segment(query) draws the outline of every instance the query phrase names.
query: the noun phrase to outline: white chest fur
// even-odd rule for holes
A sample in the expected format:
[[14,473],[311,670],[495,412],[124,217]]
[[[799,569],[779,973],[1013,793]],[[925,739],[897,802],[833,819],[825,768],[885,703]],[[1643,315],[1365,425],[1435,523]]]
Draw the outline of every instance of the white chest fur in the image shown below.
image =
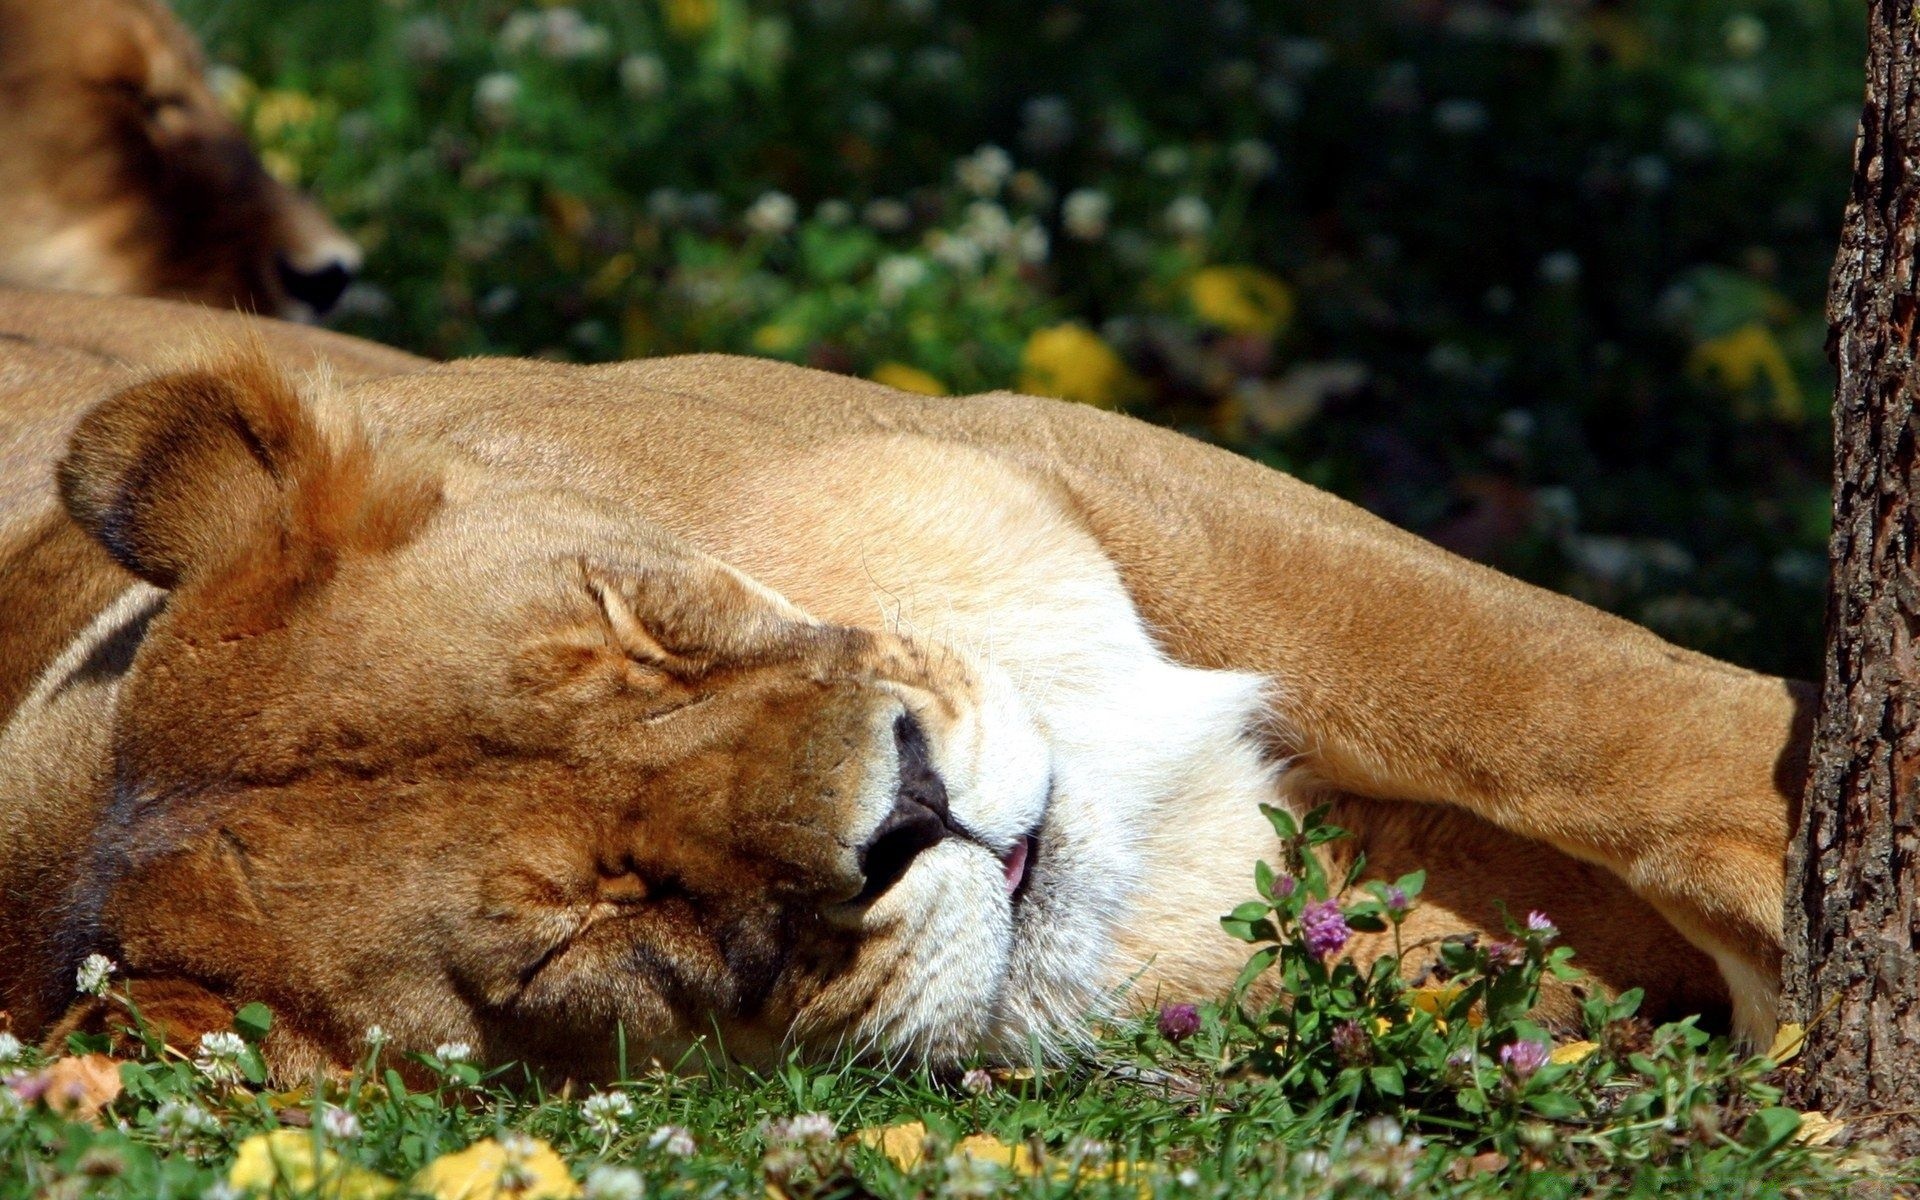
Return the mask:
[[825,620],[894,628],[966,658],[989,694],[1001,691],[1023,707],[1051,747],[1056,781],[1041,852],[1040,879],[1052,892],[1030,920],[1016,916],[1015,945],[995,1030],[1000,1039],[1071,1027],[1124,991],[1126,1007],[1217,994],[1243,966],[1247,950],[1221,933],[1217,918],[1252,894],[1252,862],[1273,852],[1272,831],[1257,806],[1278,799],[1277,769],[1262,759],[1256,736],[1274,686],[1262,677],[1175,664],[1156,645],[1113,566],[1055,489],[985,456],[907,439],[886,439],[807,458],[755,483],[759,506],[727,516],[707,546]]

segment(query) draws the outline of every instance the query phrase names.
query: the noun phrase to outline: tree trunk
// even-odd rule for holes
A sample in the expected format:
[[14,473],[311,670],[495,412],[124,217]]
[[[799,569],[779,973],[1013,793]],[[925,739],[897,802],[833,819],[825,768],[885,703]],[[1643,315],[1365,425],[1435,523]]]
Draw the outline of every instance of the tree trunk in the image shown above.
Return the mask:
[[1825,671],[1803,819],[1789,857],[1785,1015],[1808,1025],[1808,1037],[1789,1086],[1795,1103],[1848,1120],[1862,1138],[1887,1139],[1898,1152],[1920,1155],[1920,878],[1920,689],[1916,689],[1916,634],[1920,632],[1920,570],[1916,566],[1916,365],[1916,237],[1920,232],[1920,34],[1912,0],[1870,0],[1866,95],[1852,185],[1829,295],[1830,353],[1836,366],[1834,515]]

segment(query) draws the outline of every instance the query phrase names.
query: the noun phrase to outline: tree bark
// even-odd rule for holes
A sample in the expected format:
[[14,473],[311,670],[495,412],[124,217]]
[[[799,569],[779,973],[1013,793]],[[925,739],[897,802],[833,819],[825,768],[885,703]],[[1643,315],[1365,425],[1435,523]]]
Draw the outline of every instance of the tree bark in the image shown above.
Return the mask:
[[1916,634],[1920,632],[1920,571],[1916,567],[1916,361],[1916,235],[1920,233],[1920,36],[1913,0],[1870,0],[1866,98],[1856,150],[1855,173],[1828,298],[1829,352],[1837,368],[1834,501],[1825,675],[1801,826],[1789,854],[1784,1015],[1808,1025],[1807,1041],[1788,1083],[1792,1100],[1851,1122],[1857,1136],[1887,1140],[1898,1153],[1920,1155],[1920,880],[1920,690],[1916,690]]

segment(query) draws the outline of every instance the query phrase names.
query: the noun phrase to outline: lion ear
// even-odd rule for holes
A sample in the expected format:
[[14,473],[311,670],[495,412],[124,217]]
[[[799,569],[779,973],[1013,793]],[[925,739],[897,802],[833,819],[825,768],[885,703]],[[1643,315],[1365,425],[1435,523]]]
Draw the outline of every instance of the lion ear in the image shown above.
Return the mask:
[[276,550],[295,555],[338,549],[344,540],[391,545],[409,535],[440,498],[438,479],[376,456],[357,427],[329,439],[288,379],[255,344],[213,365],[166,373],[124,390],[95,407],[79,421],[57,473],[61,495],[70,514],[126,568],[157,586],[170,589],[259,545],[267,534]]
[[175,371],[130,387],[95,407],[77,424],[58,472],[60,491],[69,513],[130,571],[163,588],[171,588],[203,566],[251,540],[277,513],[285,488],[325,451],[324,443],[289,383],[257,353],[240,355],[221,366]]

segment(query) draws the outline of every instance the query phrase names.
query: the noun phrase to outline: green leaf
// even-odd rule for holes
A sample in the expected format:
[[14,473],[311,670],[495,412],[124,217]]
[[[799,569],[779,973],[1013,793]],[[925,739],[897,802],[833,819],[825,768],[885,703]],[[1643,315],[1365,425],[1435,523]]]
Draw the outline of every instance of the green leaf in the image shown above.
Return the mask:
[[1579,1102],[1573,1097],[1564,1093],[1552,1091],[1543,1091],[1527,1097],[1526,1104],[1536,1112],[1551,1119],[1568,1120],[1580,1116],[1583,1110]]
[[113,1039],[109,1034],[89,1034],[77,1032],[68,1035],[66,1042],[68,1053],[76,1056],[94,1053],[111,1054]]
[[1405,1095],[1404,1076],[1400,1067],[1391,1065],[1383,1065],[1370,1068],[1369,1075],[1375,1089],[1386,1095],[1398,1097]]
[[1784,1144],[1798,1132],[1802,1115],[1792,1108],[1770,1107],[1757,1110],[1743,1128],[1740,1139],[1743,1144],[1760,1153],[1768,1152]]
[[1395,882],[1394,886],[1400,889],[1410,900],[1418,896],[1424,888],[1427,873],[1424,869],[1414,871],[1402,876]]
[[1257,940],[1251,922],[1237,919],[1229,916],[1220,918],[1221,926],[1228,935],[1243,942],[1253,942]]
[[254,1002],[246,1005],[236,1012],[233,1019],[233,1029],[246,1041],[251,1044],[257,1044],[265,1037],[271,1026],[272,1018],[269,1008],[264,1003]]
[[1251,922],[1263,919],[1267,916],[1270,910],[1270,906],[1260,901],[1247,901],[1237,906],[1229,915],[1229,919],[1246,922]]
[[1263,803],[1260,807],[1262,812],[1267,818],[1278,836],[1283,840],[1292,841],[1300,836],[1300,831],[1291,814],[1284,809]]
[[1269,864],[1263,860],[1257,860],[1254,869],[1254,875],[1257,889],[1263,897],[1271,897],[1273,889],[1274,873]]

